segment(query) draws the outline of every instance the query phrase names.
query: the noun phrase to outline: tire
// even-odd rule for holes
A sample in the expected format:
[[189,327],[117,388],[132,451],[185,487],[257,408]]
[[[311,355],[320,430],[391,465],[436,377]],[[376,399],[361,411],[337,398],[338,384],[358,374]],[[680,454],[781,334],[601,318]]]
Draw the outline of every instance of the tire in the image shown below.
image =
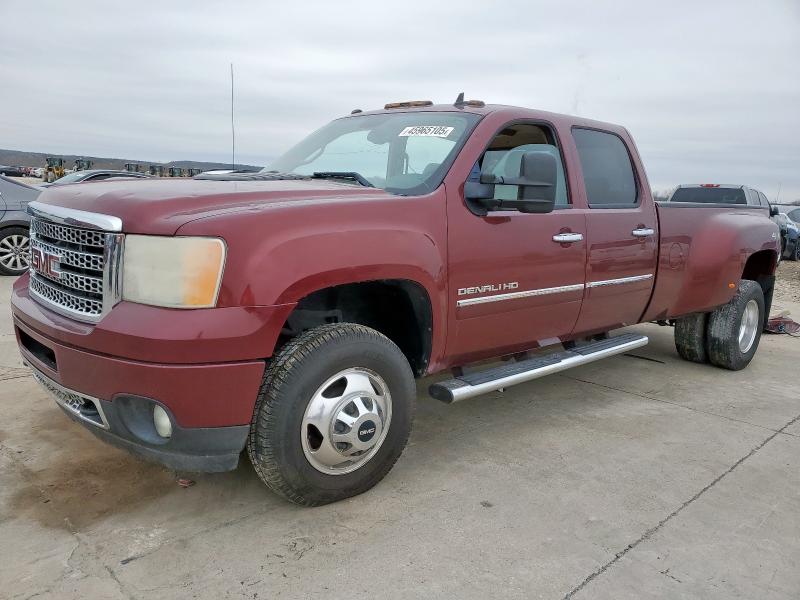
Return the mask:
[[697,363],[708,363],[708,355],[706,346],[708,314],[704,313],[696,313],[677,319],[675,323],[674,337],[676,349],[679,355],[685,360]]
[[[416,390],[413,374],[406,358],[395,344],[375,330],[357,324],[339,323],[325,325],[306,331],[286,344],[269,364],[256,402],[247,445],[248,455],[259,477],[270,489],[294,503],[305,506],[323,505],[363,493],[373,487],[391,470],[407,443],[413,420]],[[354,464],[334,464],[339,458],[335,446],[326,444],[343,428],[342,418],[354,419],[353,410],[357,412],[359,421],[339,436],[351,436],[352,441],[347,450],[362,453],[352,458]],[[345,390],[364,382],[371,386],[373,395],[359,396],[361,409],[347,399],[353,395]],[[319,429],[307,421],[322,413],[314,410],[321,402],[336,417],[324,421],[320,416]],[[377,414],[383,405],[382,419],[359,411],[370,408]],[[361,443],[372,444],[369,450],[357,451],[356,446]]]
[[17,276],[21,275],[27,271],[29,266],[30,249],[29,230],[23,227],[9,227],[4,229],[0,230],[0,275],[13,276]]
[[759,284],[751,280],[741,280],[736,293],[730,302],[712,312],[709,317],[707,333],[707,348],[710,362],[716,366],[731,370],[741,370],[749,364],[757,350],[764,325],[765,315],[765,307],[763,291]]
[[795,241],[795,246],[791,259],[795,261],[800,261],[800,239],[799,239]]

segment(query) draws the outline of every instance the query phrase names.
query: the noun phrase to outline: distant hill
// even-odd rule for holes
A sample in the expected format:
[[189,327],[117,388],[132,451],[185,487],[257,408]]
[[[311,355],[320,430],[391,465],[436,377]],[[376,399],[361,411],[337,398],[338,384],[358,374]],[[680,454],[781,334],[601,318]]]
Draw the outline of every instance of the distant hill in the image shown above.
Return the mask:
[[[165,163],[154,161],[139,160],[118,158],[110,158],[76,155],[63,155],[2,149],[0,149],[0,165],[38,167],[43,167],[47,156],[61,156],[64,160],[65,168],[69,169],[73,168],[74,162],[77,158],[92,160],[94,163],[93,168],[108,169],[123,169],[126,163],[138,163],[145,168],[149,165],[163,165],[167,167],[194,168],[199,168],[203,170],[220,169],[231,169],[231,163],[225,163],[179,160]],[[262,167],[236,163],[236,168],[257,170]]]

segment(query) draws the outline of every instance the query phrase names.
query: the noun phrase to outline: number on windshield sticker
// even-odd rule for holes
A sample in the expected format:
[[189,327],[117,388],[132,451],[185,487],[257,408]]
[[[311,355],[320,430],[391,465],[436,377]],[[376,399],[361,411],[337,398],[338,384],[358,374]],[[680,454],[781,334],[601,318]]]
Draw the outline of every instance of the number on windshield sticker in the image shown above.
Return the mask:
[[434,137],[447,138],[453,131],[455,127],[438,126],[409,126],[402,130],[398,135],[398,137]]

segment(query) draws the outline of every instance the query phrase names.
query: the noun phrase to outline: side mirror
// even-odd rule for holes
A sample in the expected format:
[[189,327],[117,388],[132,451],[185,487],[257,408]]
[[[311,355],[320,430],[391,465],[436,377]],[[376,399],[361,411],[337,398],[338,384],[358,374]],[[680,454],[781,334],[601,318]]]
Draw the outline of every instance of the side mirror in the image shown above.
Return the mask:
[[[484,216],[490,211],[511,209],[524,213],[548,213],[554,210],[557,176],[557,161],[553,155],[543,152],[527,152],[521,156],[519,177],[507,177],[482,174],[479,182],[466,182],[464,192],[466,201],[471,210],[476,214]],[[518,186],[518,195],[516,199],[494,199],[495,189],[497,184]]]
[[770,205],[770,216],[773,217],[777,216],[779,213],[779,209],[775,206]]

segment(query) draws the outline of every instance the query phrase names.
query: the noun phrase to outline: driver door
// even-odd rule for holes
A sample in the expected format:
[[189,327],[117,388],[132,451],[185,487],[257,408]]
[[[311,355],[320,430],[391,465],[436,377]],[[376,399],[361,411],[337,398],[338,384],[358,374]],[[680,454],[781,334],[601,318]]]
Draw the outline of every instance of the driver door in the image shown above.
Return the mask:
[[[462,185],[455,191],[448,186],[449,314],[448,356],[454,365],[557,343],[571,333],[579,316],[585,283],[586,237],[585,210],[572,207],[563,161],[555,132],[547,125],[528,122],[506,124],[497,134],[481,156],[470,177],[477,177],[479,168],[483,173],[511,176],[518,165],[521,154],[526,150],[547,151],[557,157],[558,170],[555,211],[547,214],[526,214],[513,210],[500,210],[480,217],[469,210],[464,198]],[[516,186],[496,185],[494,198],[505,199],[516,196]]]

